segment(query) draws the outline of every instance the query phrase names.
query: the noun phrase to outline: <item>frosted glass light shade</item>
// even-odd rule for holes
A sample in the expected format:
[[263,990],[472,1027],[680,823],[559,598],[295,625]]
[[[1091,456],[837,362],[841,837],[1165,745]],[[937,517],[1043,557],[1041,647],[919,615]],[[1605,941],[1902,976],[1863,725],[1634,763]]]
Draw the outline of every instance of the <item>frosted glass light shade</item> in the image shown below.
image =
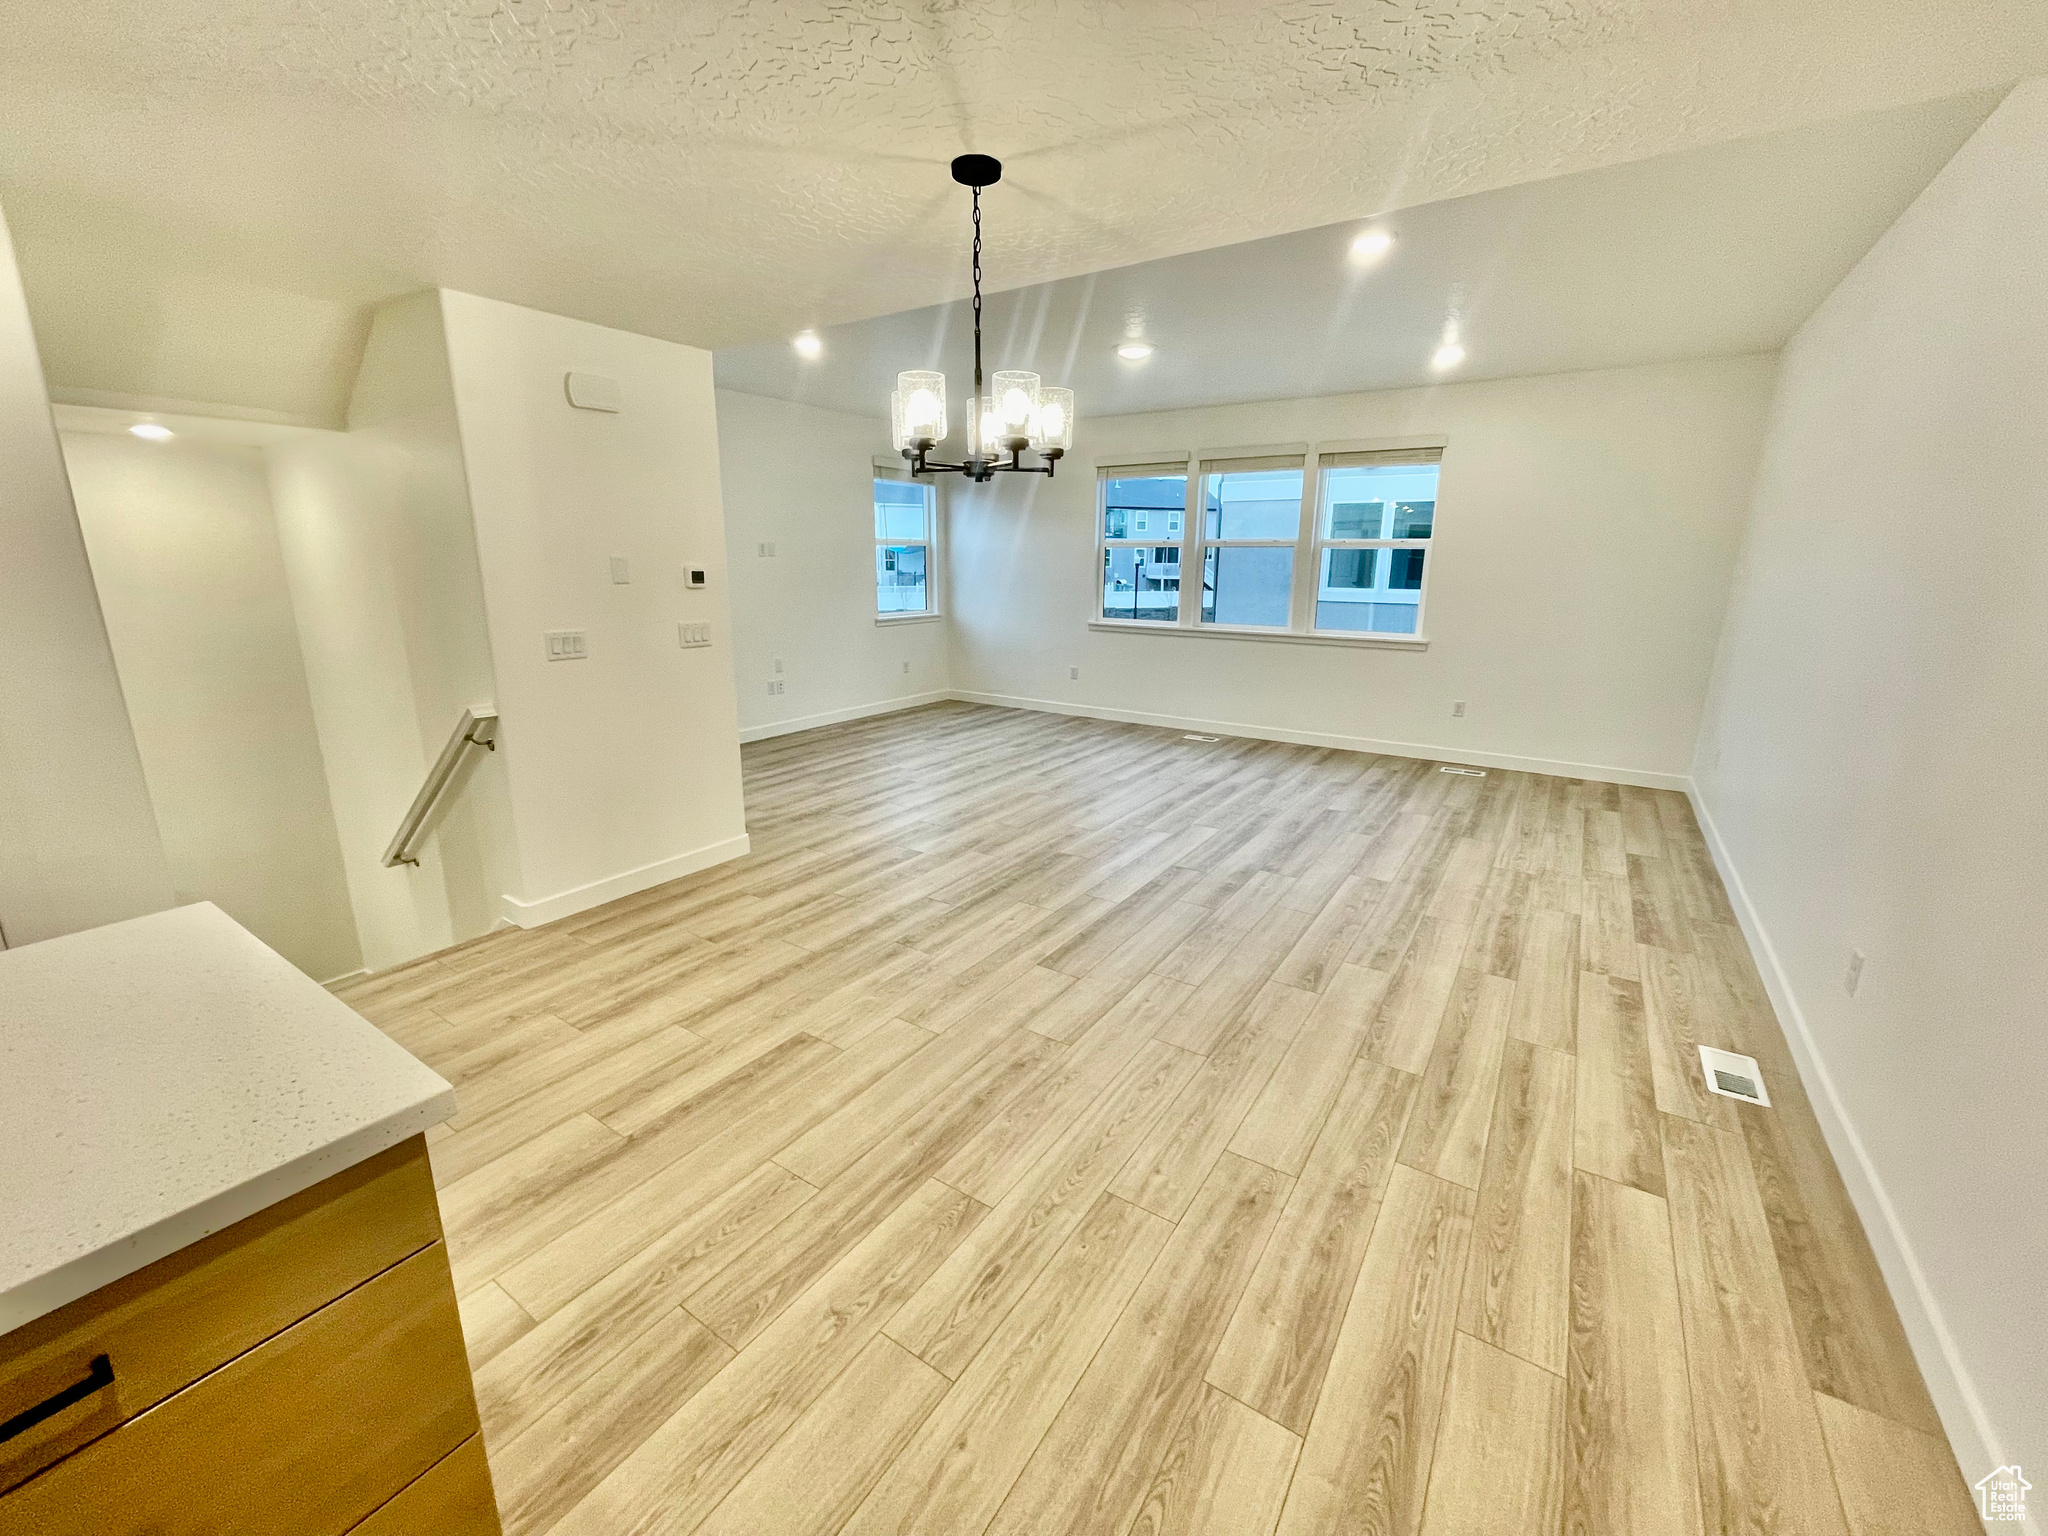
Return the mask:
[[999,430],[995,440],[1006,445],[1014,443],[1020,446],[1029,439],[1041,392],[1041,381],[1036,373],[1017,370],[999,370],[993,376],[989,405],[997,419]]
[[1063,453],[1071,447],[1074,419],[1074,396],[1072,390],[1061,387],[1046,386],[1041,388],[1038,408],[1033,420],[1031,436],[1032,446],[1042,453]]
[[897,391],[892,397],[892,423],[899,449],[913,447],[917,442],[936,443],[947,435],[945,378],[942,372],[924,370],[899,372]]

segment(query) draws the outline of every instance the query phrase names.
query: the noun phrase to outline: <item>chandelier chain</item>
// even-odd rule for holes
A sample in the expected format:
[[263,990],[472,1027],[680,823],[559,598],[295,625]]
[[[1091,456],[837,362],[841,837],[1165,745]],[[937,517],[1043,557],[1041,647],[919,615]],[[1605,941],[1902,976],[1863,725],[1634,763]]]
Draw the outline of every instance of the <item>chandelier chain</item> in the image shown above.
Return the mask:
[[981,187],[973,187],[972,204],[973,238],[972,257],[974,352],[974,391],[971,403],[970,439],[978,444],[980,429],[981,398],[983,387],[982,340],[982,242],[980,197]]

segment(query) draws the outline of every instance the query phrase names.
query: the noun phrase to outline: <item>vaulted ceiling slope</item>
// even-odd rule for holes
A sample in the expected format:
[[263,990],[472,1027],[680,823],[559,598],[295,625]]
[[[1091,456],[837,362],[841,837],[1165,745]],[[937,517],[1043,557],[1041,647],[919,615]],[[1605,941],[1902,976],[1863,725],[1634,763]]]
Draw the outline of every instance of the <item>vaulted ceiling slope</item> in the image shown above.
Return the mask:
[[2034,0],[1066,0],[73,0],[10,6],[0,65],[0,194],[30,262],[49,274],[72,252],[89,261],[111,317],[167,270],[193,291],[224,284],[347,307],[436,283],[700,345],[717,346],[949,299],[964,291],[957,198],[943,168],[963,148],[1002,155],[1012,196],[988,268],[992,287],[1019,286],[1994,85],[2048,69],[2048,8]]
[[[1083,418],[1191,406],[1614,367],[1777,350],[1981,124],[2002,93],[1992,89],[1439,201],[1375,217],[1147,262],[992,295],[984,309],[989,368],[1030,368],[1077,390]],[[820,330],[817,358],[798,357],[786,336],[719,351],[715,364],[721,386],[871,416],[883,415],[899,369],[939,367],[966,389],[971,375],[971,318],[966,300]],[[999,185],[984,196],[985,228],[1000,247],[1018,202]],[[1368,264],[1351,260],[1351,243],[1363,232],[1392,238]],[[1465,349],[1454,371],[1434,370],[1432,355],[1448,339]],[[1123,360],[1116,348],[1138,339],[1156,348],[1142,361]],[[955,213],[964,235],[968,199],[959,193]]]

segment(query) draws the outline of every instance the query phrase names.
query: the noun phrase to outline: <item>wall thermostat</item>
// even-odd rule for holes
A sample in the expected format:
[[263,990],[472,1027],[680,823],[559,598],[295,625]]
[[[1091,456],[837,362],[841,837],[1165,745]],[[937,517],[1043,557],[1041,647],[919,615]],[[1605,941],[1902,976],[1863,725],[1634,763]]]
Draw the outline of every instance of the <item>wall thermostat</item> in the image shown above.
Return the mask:
[[705,567],[686,567],[686,586],[693,589],[702,589],[708,587],[708,573]]

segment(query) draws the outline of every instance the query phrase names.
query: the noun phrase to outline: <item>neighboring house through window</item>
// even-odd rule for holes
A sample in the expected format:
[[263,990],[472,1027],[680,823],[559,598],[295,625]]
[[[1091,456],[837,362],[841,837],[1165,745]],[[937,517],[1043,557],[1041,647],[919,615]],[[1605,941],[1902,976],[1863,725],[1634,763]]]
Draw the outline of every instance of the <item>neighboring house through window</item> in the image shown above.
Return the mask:
[[873,481],[877,616],[882,618],[927,615],[937,612],[931,578],[934,522],[934,492],[930,484],[878,476]]
[[[1306,638],[1420,640],[1442,449],[1324,446],[1286,451],[1242,451],[1105,466],[1098,471],[1098,561],[1103,594],[1096,620],[1218,633],[1236,631]],[[1188,602],[1181,601],[1182,563],[1201,577]]]
[[1318,632],[1414,635],[1419,633],[1425,570],[1434,522],[1439,464],[1401,460],[1401,455],[1331,454],[1321,460],[1316,559],[1317,580],[1312,626]]
[[1204,625],[1285,628],[1289,625],[1296,549],[1301,521],[1303,470],[1301,457],[1272,456],[1210,461],[1202,463],[1202,590],[1200,620]]
[[1112,620],[1173,623],[1179,619],[1180,544],[1160,545],[1160,536],[1178,540],[1183,531],[1187,488],[1187,465],[1180,465],[1119,467],[1101,472],[1098,553],[1102,594],[1101,617]]

